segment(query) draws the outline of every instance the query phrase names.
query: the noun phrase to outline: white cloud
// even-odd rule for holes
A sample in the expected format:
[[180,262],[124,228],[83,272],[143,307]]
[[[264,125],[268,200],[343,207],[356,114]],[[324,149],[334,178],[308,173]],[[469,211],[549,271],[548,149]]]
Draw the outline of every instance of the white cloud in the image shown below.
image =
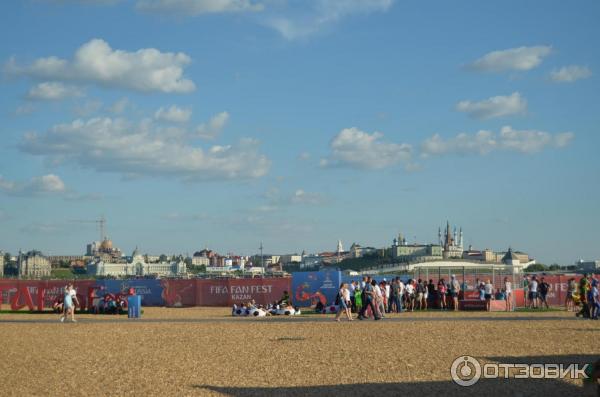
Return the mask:
[[334,137],[330,144],[331,154],[329,158],[321,160],[320,166],[347,166],[364,169],[381,169],[401,163],[408,164],[411,158],[412,148],[409,144],[399,144],[381,141],[383,134],[377,132],[370,134],[362,131],[354,127],[343,129],[339,134]]
[[4,179],[0,174],[0,190],[11,195],[30,195],[53,194],[61,194],[66,192],[66,186],[59,176],[53,174],[43,175],[44,176],[34,177],[30,181],[22,182],[17,182]]
[[206,139],[215,139],[219,135],[229,119],[229,113],[225,111],[213,116],[208,123],[209,124],[204,123],[200,125],[196,128],[196,136]]
[[438,133],[424,141],[421,146],[421,152],[423,156],[428,156],[450,154],[475,154],[484,155],[494,151],[512,151],[527,154],[539,152],[547,148],[561,148],[567,146],[574,137],[574,133],[570,132],[552,134],[547,132],[532,130],[516,130],[509,126],[505,126],[501,128],[499,135],[491,131],[482,130],[474,134],[461,133],[452,138],[446,139],[442,138]]
[[168,108],[161,107],[156,111],[155,115],[155,119],[169,122],[178,123],[186,123],[190,118],[193,111],[189,108],[181,108],[173,105]]
[[487,119],[518,114],[524,114],[527,109],[527,101],[523,98],[521,96],[519,92],[515,92],[508,96],[499,96],[491,97],[485,100],[475,102],[466,100],[460,102],[455,106],[458,111],[467,113],[470,117],[478,119]]
[[272,17],[266,19],[265,24],[279,32],[285,38],[289,40],[301,39],[310,36],[335,23],[346,17],[357,14],[365,14],[375,12],[386,12],[393,4],[395,0],[317,0],[304,3],[300,10],[291,10],[288,15],[280,15]]
[[123,97],[115,102],[109,107],[109,111],[116,114],[120,114],[124,112],[130,105],[130,103],[127,97]]
[[98,100],[92,99],[78,104],[73,108],[73,112],[80,117],[86,117],[98,112],[102,108],[103,104],[102,102]]
[[206,149],[190,144],[191,134],[187,134],[181,129],[156,125],[149,118],[136,123],[120,118],[92,118],[87,120],[78,119],[70,123],[56,125],[43,134],[27,133],[20,145],[21,150],[28,153],[42,156],[54,162],[67,161],[102,172],[118,173],[128,177],[153,176],[161,176],[174,177],[186,181],[258,178],[266,174],[270,166],[270,161],[258,151],[260,145],[256,140],[246,138],[233,145],[223,146],[215,145]]
[[573,82],[581,79],[585,79],[591,77],[592,73],[590,69],[586,66],[570,65],[561,68],[557,70],[556,69],[551,72],[550,75],[551,80],[555,82]]
[[469,65],[470,68],[479,71],[492,72],[515,71],[526,71],[534,68],[540,65],[545,57],[551,54],[552,50],[552,46],[538,46],[526,47],[521,47],[491,52],[478,59]]
[[289,201],[293,204],[310,205],[318,205],[323,203],[323,199],[322,195],[318,193],[308,192],[302,189],[297,189],[291,197]]
[[74,86],[65,85],[59,82],[43,82],[36,85],[30,89],[27,95],[27,98],[33,100],[60,100],[71,97],[78,97],[83,95],[82,90]]
[[72,60],[61,59],[54,56],[38,59],[26,66],[19,66],[14,57],[9,60],[5,66],[5,71],[10,74],[26,76],[34,78],[82,83],[91,83],[109,87],[124,88],[144,92],[187,93],[195,90],[195,84],[190,80],[183,77],[183,68],[191,62],[190,57],[183,53],[165,53],[153,48],[141,49],[134,52],[129,52],[122,50],[113,50],[108,43],[100,39],[93,39],[83,45],[76,51]]
[[162,14],[166,13],[190,16],[194,16],[202,14],[219,13],[252,12],[261,11],[265,8],[261,2],[246,0],[137,0],[136,7],[139,11]]
[[22,116],[30,114],[35,111],[35,107],[32,103],[28,102],[25,103],[21,105],[20,105],[16,108],[14,113],[18,116]]

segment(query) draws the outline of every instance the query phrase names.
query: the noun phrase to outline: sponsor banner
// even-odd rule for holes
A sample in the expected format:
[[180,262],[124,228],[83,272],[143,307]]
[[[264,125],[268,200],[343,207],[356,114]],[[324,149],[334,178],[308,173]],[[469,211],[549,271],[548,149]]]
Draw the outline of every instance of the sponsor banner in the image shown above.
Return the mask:
[[341,272],[336,270],[323,270],[315,272],[297,272],[292,274],[292,297],[294,305],[304,307],[315,305],[319,300],[324,305],[335,302],[335,298],[339,289],[342,277]]
[[231,279],[213,280],[207,279],[201,280],[197,280],[196,299],[196,305],[201,306],[229,306],[253,300],[258,304],[264,305],[281,300],[286,290],[291,297],[291,278],[253,278],[251,279]]
[[[96,282],[96,288],[99,289],[103,286],[105,291],[116,295],[127,296],[130,288],[135,289],[135,294],[141,296],[142,306],[159,306],[163,305],[162,291],[163,289],[160,282],[162,280],[152,279],[133,279],[131,280],[100,280]],[[101,291],[98,291],[99,295],[103,295]]]
[[187,280],[173,279],[160,279],[160,284],[162,288],[162,294],[161,294],[163,305],[171,307],[196,306],[196,295],[197,283],[201,280],[191,279]]

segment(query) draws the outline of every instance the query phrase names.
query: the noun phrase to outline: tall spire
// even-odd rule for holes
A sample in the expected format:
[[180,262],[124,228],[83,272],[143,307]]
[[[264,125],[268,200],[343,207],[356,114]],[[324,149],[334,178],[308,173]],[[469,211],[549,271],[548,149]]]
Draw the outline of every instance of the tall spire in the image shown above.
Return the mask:
[[462,249],[464,247],[463,242],[464,244],[463,238],[463,234],[462,227],[460,227],[459,240],[459,245]]

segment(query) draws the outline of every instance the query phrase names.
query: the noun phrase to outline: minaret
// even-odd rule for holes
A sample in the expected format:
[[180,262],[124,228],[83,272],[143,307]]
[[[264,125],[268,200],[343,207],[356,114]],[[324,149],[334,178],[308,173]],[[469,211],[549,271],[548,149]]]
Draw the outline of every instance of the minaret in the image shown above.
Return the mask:
[[438,237],[439,245],[441,246],[443,245],[442,240],[441,228],[439,226],[438,228]]
[[451,232],[450,228],[449,221],[447,221],[447,224],[445,236],[445,248],[447,249],[451,244]]
[[463,242],[463,234],[462,227],[460,228],[459,239],[459,245],[462,250],[464,246],[463,244],[464,240]]
[[455,246],[456,246],[457,242],[458,242],[457,235],[457,231],[455,226],[454,225],[453,232],[453,236],[452,245]]

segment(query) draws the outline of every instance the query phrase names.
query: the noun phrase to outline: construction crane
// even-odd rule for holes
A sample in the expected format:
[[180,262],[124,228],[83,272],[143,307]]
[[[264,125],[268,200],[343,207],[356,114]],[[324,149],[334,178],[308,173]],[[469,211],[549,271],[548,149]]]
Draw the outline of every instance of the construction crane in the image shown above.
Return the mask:
[[84,223],[93,223],[97,224],[100,229],[100,242],[104,241],[106,237],[105,232],[106,220],[103,215],[101,218],[97,220],[71,220],[71,222]]

